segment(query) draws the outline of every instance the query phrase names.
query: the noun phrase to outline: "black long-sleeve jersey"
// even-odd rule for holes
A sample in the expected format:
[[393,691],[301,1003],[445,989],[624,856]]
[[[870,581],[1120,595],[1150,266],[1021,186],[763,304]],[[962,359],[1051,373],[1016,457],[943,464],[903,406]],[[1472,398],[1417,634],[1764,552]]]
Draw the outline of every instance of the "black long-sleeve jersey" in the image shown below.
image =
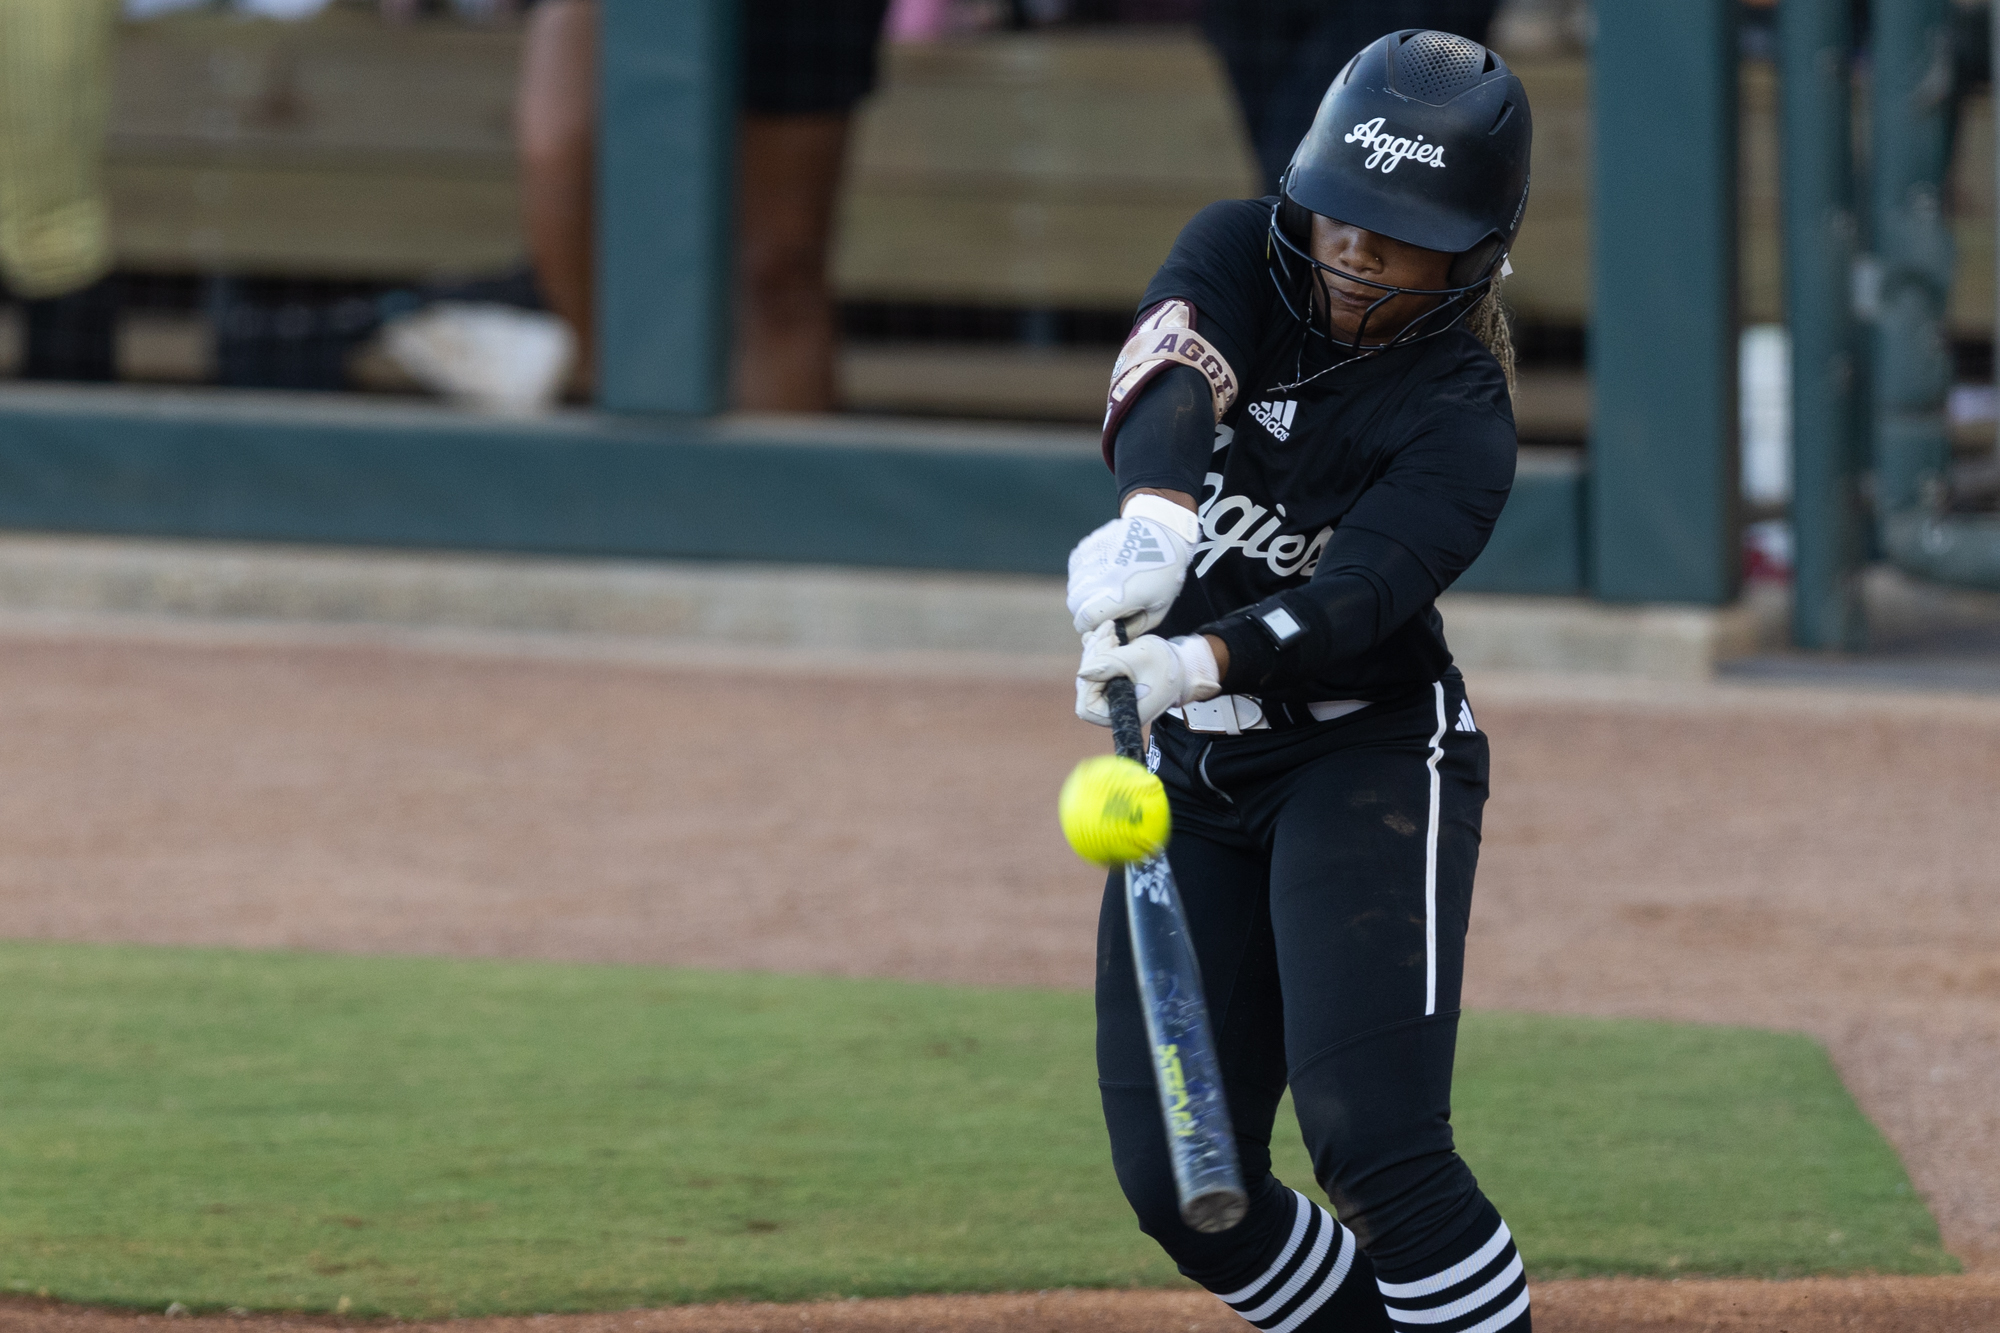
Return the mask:
[[[1307,380],[1333,362],[1323,338],[1307,340],[1279,298],[1264,261],[1269,198],[1212,204],[1187,225],[1146,293],[1142,309],[1176,298],[1196,307],[1199,331],[1235,368],[1244,391],[1219,426],[1214,426],[1207,382],[1193,369],[1174,367],[1147,387],[1117,430],[1113,454],[1121,495],[1141,486],[1185,491],[1199,497],[1201,530],[1186,585],[1158,633],[1168,636],[1203,631],[1222,637],[1232,653],[1224,690],[1262,695],[1269,702],[1392,698],[1443,677],[1452,662],[1434,601],[1481,553],[1512,486],[1518,442],[1505,377],[1494,356],[1460,328],[1342,364]],[[1300,632],[1282,644],[1248,608],[1265,615],[1281,605]]]

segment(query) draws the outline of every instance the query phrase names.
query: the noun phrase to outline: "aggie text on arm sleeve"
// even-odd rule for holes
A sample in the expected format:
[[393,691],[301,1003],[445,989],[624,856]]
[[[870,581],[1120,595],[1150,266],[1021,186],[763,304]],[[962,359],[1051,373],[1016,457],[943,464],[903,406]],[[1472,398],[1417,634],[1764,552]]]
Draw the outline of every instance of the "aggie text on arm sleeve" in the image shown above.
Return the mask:
[[[1170,301],[1186,301],[1200,313],[1196,332],[1232,366],[1248,370],[1260,313],[1270,299],[1270,282],[1262,264],[1269,203],[1239,199],[1209,205],[1186,224],[1139,305],[1142,312],[1150,312]],[[1176,365],[1144,385],[1107,440],[1107,457],[1117,473],[1121,503],[1132,490],[1144,487],[1200,494],[1214,442],[1213,387],[1191,368]]]

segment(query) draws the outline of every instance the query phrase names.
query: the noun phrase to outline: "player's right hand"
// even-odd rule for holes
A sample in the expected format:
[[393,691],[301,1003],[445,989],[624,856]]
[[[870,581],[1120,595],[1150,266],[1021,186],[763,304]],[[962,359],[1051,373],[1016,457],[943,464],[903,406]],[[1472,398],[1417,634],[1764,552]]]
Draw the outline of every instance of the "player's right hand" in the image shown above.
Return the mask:
[[[1174,530],[1165,519],[1132,512],[1091,532],[1069,555],[1067,605],[1078,633],[1085,636],[1109,621],[1123,621],[1134,636],[1159,625],[1180,593],[1193,552],[1192,538]],[[1192,534],[1199,531],[1194,514],[1182,509],[1187,521],[1183,527]]]
[[1121,645],[1115,625],[1107,624],[1086,637],[1077,676],[1077,716],[1098,726],[1113,726],[1103,686],[1114,678],[1125,677],[1133,680],[1141,725],[1148,725],[1171,707],[1215,697],[1220,691],[1216,659],[1206,640],[1200,635],[1188,635],[1169,640],[1146,634]]

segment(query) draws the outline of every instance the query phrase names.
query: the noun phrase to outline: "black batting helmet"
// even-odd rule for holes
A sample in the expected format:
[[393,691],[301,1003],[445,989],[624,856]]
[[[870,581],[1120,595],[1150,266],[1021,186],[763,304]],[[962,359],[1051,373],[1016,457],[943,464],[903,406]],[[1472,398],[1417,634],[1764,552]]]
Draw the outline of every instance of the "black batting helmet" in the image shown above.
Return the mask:
[[[1331,84],[1281,181],[1269,228],[1273,276],[1289,309],[1312,328],[1318,270],[1333,271],[1310,254],[1311,215],[1317,213],[1409,244],[1455,255],[1446,288],[1418,292],[1340,274],[1383,293],[1367,313],[1402,294],[1433,295],[1440,303],[1389,339],[1392,344],[1448,329],[1479,299],[1500,269],[1521,225],[1528,193],[1532,125],[1525,89],[1499,56],[1466,38],[1435,30],[1407,29],[1381,37],[1354,57]],[[1366,315],[1351,347],[1360,354]]]

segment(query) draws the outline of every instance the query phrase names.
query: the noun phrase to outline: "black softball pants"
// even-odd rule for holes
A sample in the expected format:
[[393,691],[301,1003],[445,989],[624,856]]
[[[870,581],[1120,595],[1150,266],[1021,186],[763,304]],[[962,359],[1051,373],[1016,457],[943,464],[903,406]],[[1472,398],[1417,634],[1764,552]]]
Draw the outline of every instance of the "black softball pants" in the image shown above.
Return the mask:
[[[1222,1076],[1252,1205],[1244,1222],[1228,1232],[1204,1236],[1180,1222],[1127,933],[1122,872],[1112,872],[1100,917],[1097,986],[1099,1080],[1117,1174],[1141,1225],[1190,1276],[1268,1333],[1403,1329],[1416,1333],[1524,1333],[1529,1327],[1527,1283],[1506,1227],[1455,1150],[1448,1115],[1464,945],[1488,779],[1488,749],[1455,674],[1413,695],[1307,728],[1232,736],[1195,733],[1170,718],[1155,725],[1150,758],[1168,789],[1175,827],[1168,853],[1188,915],[1216,1033]],[[1270,1142],[1278,1105],[1289,1084],[1316,1176],[1335,1206],[1339,1221],[1271,1175]]]

